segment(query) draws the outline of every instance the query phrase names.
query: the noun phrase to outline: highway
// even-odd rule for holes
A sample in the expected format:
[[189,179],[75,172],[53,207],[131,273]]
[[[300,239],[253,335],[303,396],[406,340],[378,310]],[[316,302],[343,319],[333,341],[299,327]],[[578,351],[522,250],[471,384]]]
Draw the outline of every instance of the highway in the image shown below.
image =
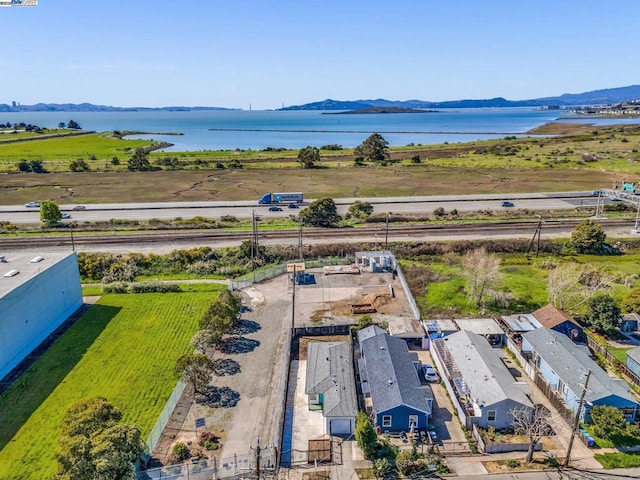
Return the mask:
[[[484,210],[503,211],[517,209],[542,210],[570,209],[578,207],[595,207],[598,199],[589,192],[558,192],[537,194],[499,194],[443,196],[365,198],[347,198],[335,199],[339,214],[344,215],[351,204],[357,200],[371,203],[374,207],[374,214],[386,213],[404,215],[432,215],[435,209],[441,207],[448,211],[455,209],[459,211],[480,211]],[[170,220],[176,218],[191,218],[198,216],[217,218],[228,215],[243,219],[250,218],[253,213],[262,217],[286,218],[290,215],[297,215],[300,209],[290,209],[284,204],[281,211],[271,212],[267,205],[258,205],[256,201],[243,201],[215,202],[173,202],[159,203],[85,204],[83,210],[74,210],[77,204],[60,204],[61,211],[71,215],[65,222],[99,222],[114,219],[142,221],[152,219]],[[0,221],[7,221],[14,224],[40,223],[39,209],[26,207],[22,205],[0,206]],[[503,207],[501,203],[506,200],[512,202],[514,207]],[[304,208],[312,199],[308,199],[299,208]]]

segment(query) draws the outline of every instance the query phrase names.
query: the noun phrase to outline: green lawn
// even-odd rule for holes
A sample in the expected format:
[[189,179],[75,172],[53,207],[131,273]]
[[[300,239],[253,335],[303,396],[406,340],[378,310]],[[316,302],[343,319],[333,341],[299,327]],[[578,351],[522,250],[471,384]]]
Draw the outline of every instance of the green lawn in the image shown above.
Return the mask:
[[[93,166],[100,165],[101,170],[114,157],[119,157],[121,164],[118,168],[127,169],[127,162],[136,148],[147,146],[154,142],[146,140],[125,140],[114,137],[109,133],[96,133],[92,134],[10,143],[0,143],[0,171],[17,171],[16,163],[20,160],[44,160],[44,167],[50,171],[69,171],[69,164],[72,160],[83,159]],[[89,160],[95,157],[96,160]]]
[[594,458],[606,469],[640,467],[640,452],[630,452],[628,453],[613,453],[595,454]]
[[197,329],[198,320],[214,296],[211,292],[157,294],[106,295],[82,317],[0,397],[0,410],[2,417],[0,424],[0,479],[47,479],[56,471],[54,455],[60,423],[68,405],[81,398],[103,396],[123,410],[125,422],[137,424],[146,439],[176,382],[171,373],[176,358],[190,349],[189,341]]

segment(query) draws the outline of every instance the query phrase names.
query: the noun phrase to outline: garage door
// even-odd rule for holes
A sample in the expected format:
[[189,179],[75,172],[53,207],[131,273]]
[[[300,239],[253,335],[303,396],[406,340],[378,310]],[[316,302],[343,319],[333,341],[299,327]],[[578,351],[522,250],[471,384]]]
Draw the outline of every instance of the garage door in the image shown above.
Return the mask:
[[351,428],[351,421],[348,419],[330,419],[330,435],[349,435],[352,433]]

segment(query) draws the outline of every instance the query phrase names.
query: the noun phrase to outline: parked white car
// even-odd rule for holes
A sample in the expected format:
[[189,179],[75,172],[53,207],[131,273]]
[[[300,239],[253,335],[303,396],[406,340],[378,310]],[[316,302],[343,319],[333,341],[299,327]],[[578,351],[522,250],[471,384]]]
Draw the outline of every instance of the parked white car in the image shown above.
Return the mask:
[[432,365],[424,365],[423,364],[422,369],[425,379],[429,382],[437,382],[439,381],[439,377],[435,369]]

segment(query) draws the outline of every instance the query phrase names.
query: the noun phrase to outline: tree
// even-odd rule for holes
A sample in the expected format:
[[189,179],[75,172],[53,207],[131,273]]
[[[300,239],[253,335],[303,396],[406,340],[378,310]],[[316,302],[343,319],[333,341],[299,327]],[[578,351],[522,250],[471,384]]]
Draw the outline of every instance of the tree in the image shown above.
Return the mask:
[[367,459],[371,459],[375,457],[376,451],[377,435],[370,420],[364,412],[361,411],[357,413],[355,428],[355,437],[358,447],[360,448]]
[[589,301],[592,297],[598,293],[604,293],[612,283],[610,278],[602,273],[591,265],[569,262],[558,264],[550,271],[547,281],[547,290],[550,303],[561,310],[571,314],[577,313],[583,305]]
[[374,209],[373,205],[368,202],[364,202],[357,200],[353,204],[349,206],[348,211],[346,218],[365,218],[369,216],[373,213]]
[[580,223],[573,231],[571,237],[571,244],[578,253],[586,253],[597,254],[602,253],[606,236],[603,227],[589,219]]
[[354,149],[354,153],[356,156],[360,156],[370,161],[381,162],[387,160],[389,156],[388,149],[388,143],[379,133],[373,133],[358,146]]
[[624,434],[626,431],[629,424],[626,419],[623,412],[617,408],[610,406],[602,406],[596,405],[591,410],[590,414],[594,427],[594,432],[597,436],[609,439],[615,436]]
[[532,463],[535,446],[543,436],[548,434],[551,429],[550,425],[551,417],[551,413],[543,404],[536,404],[533,409],[522,407],[509,410],[513,417],[513,424],[516,434],[526,435],[529,440],[529,445],[526,458],[525,459],[526,463]]
[[342,220],[339,214],[338,216],[336,204],[332,198],[322,198],[312,202],[304,209],[300,212],[299,216],[304,224],[307,225],[325,227],[331,227]]
[[300,162],[302,168],[309,169],[314,168],[315,164],[320,161],[320,151],[316,147],[308,146],[299,151],[297,158],[298,162]]
[[64,122],[59,122],[58,127],[60,129],[65,129],[66,127],[66,123]]
[[623,311],[627,313],[635,313],[640,312],[640,286],[631,290],[623,297],[621,305]]
[[615,299],[610,295],[600,295],[591,298],[588,302],[588,310],[584,318],[587,325],[599,333],[605,334],[620,326],[621,316],[621,310]]
[[43,200],[40,205],[40,217],[41,221],[47,225],[52,225],[57,223],[61,220],[62,216],[58,206],[55,202],[48,200]]
[[89,165],[85,160],[81,159],[78,159],[71,162],[69,167],[71,172],[84,172],[89,171],[91,170]]
[[81,400],[69,406],[61,426],[61,433],[59,439],[59,448],[55,455],[59,464],[57,478],[66,480],[85,479],[89,480],[124,479],[135,479],[134,463],[144,448],[138,427],[119,424],[123,413],[101,396],[96,398]]
[[202,393],[209,383],[214,369],[213,361],[206,354],[184,354],[178,358],[174,367],[174,375],[193,386],[195,393]]
[[70,129],[79,130],[83,128],[76,122],[77,121],[72,120],[70,120],[67,124],[67,128]]
[[148,160],[148,153],[143,149],[139,148],[135,150],[134,154],[128,161],[128,169],[131,171],[150,171],[154,169]]
[[498,280],[500,260],[497,255],[487,253],[486,249],[483,247],[468,252],[464,255],[462,261],[463,267],[463,274],[466,278],[467,282],[467,292],[470,299],[474,305],[480,306],[487,291]]

